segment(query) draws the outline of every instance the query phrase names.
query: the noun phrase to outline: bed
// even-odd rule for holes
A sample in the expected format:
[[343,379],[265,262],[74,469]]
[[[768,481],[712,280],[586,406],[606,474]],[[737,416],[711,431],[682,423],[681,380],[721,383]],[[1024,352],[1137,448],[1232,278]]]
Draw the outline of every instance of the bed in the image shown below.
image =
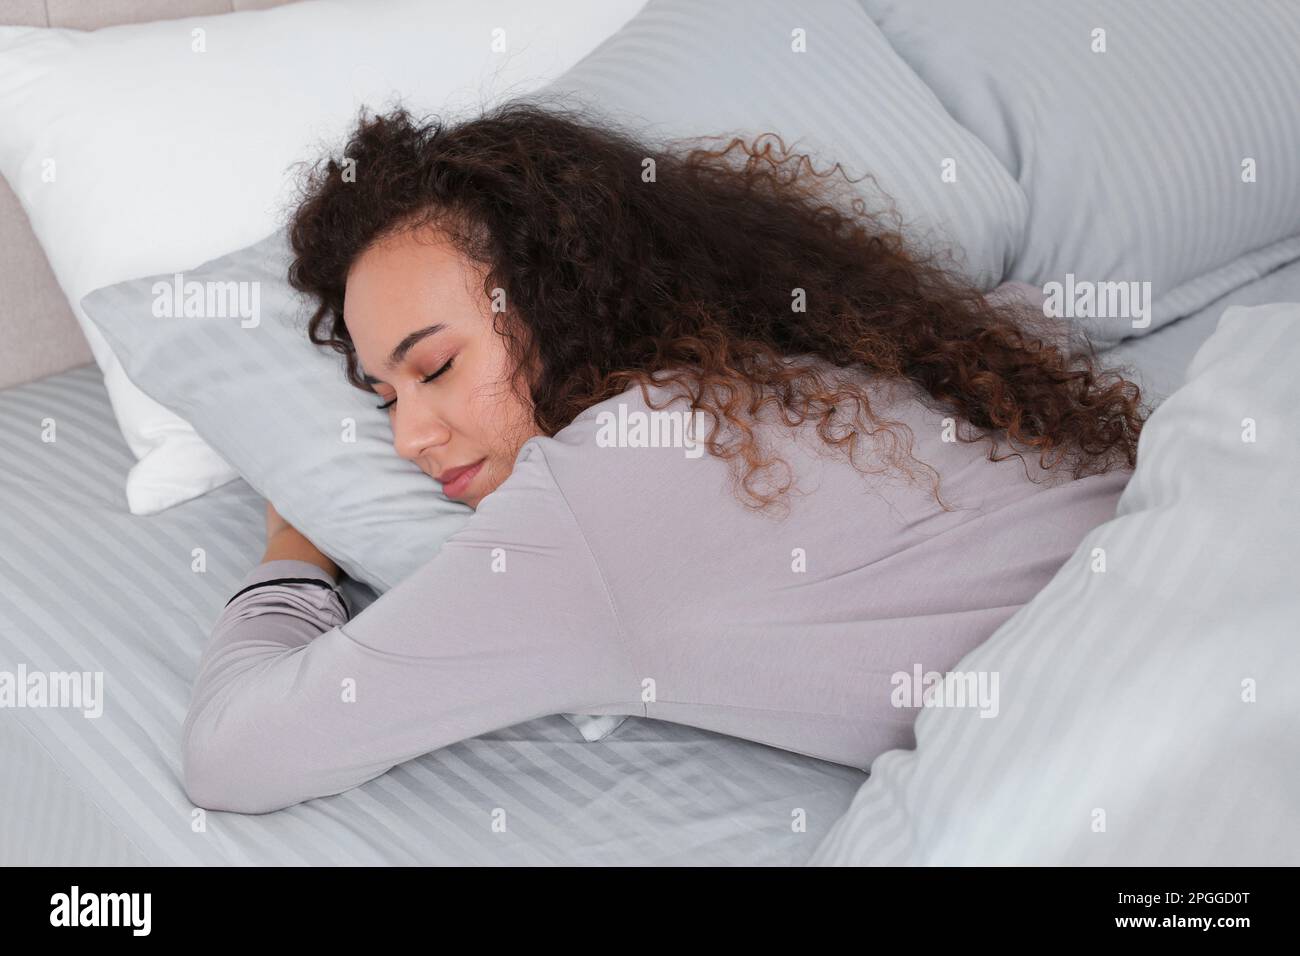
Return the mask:
[[[102,671],[107,700],[98,718],[68,708],[14,708],[0,717],[0,864],[186,865],[311,864],[802,864],[849,805],[866,773],[734,738],[663,722],[631,718],[603,741],[588,742],[559,715],[515,726],[426,755],[350,792],[262,816],[196,811],[180,788],[178,737],[198,659],[214,619],[262,545],[262,500],[241,479],[152,517],[130,515],[121,488],[133,460],[113,422],[99,370],[90,364],[0,391],[0,525],[0,670]],[[1278,270],[1203,310],[1106,355],[1132,369],[1155,398],[1166,396],[1227,305],[1300,299],[1300,262]],[[493,809],[509,809],[509,832],[493,832]],[[191,552],[201,539],[208,557],[206,570],[195,572]],[[350,581],[352,606],[363,607],[374,594]],[[56,424],[56,442],[41,441],[47,418]]]
[[[179,737],[201,651],[219,611],[263,550],[263,498],[238,478],[157,514],[132,514],[123,488],[136,459],[114,417],[108,389],[14,194],[0,178],[0,338],[20,345],[0,358],[0,395],[0,674],[59,673],[102,677],[102,697],[84,707],[0,707],[0,865],[719,865],[800,865],[811,861],[869,779],[862,771],[691,727],[630,717],[604,739],[588,741],[560,714],[510,727],[427,754],[348,792],[259,816],[211,812],[194,807],[181,787]],[[1229,306],[1300,301],[1299,260],[1271,271],[1176,322],[1105,352],[1106,363],[1126,368],[1156,404],[1178,388],[1188,364]],[[134,3],[96,3],[54,16],[42,0],[0,1],[0,22],[91,29],[144,17]],[[188,0],[168,11],[170,16],[277,5],[263,0]],[[374,592],[350,579],[345,586],[354,613],[374,599]],[[494,825],[502,809],[511,821],[506,830]]]

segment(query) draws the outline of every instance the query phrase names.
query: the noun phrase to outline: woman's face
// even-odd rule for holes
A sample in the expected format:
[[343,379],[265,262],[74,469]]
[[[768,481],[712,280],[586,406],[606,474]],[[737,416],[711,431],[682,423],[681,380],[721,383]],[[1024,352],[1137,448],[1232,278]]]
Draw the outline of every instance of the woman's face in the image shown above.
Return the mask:
[[522,443],[538,434],[529,408],[510,388],[511,369],[502,338],[493,330],[490,301],[483,291],[483,268],[460,254],[442,235],[427,229],[417,233],[405,231],[375,243],[356,259],[347,278],[344,315],[364,375],[388,410],[397,454],[416,462],[426,474],[442,483],[446,496],[475,507],[508,477]]

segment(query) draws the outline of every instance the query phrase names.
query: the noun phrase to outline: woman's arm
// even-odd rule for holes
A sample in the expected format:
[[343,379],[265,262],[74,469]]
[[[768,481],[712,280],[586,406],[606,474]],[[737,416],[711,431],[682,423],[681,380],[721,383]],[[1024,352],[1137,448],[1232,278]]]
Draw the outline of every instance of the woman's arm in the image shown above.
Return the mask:
[[251,570],[219,619],[203,656],[183,734],[182,758],[185,789],[196,805],[256,814],[346,790],[384,773],[394,765],[457,741],[544,715],[626,703],[638,713],[640,688],[605,586],[574,517],[556,485],[539,444],[529,443],[521,452],[513,473],[429,562],[349,621],[331,572],[307,560],[274,557]]
[[303,561],[316,565],[334,580],[338,578],[341,570],[334,562],[279,514],[269,500],[266,504],[265,520],[267,545],[262,560],[262,564],[274,560],[294,560]]

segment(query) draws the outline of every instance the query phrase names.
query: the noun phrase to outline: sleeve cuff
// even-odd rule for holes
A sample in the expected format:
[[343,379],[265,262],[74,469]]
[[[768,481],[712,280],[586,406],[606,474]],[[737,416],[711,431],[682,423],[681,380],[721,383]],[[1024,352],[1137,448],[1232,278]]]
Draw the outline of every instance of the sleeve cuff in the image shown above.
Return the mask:
[[314,578],[333,587],[337,587],[337,582],[325,570],[310,562],[293,559],[279,559],[261,563],[249,571],[236,589],[278,578]]
[[319,590],[332,592],[343,610],[345,619],[350,619],[352,612],[338,582],[325,571],[313,563],[294,559],[278,559],[261,563],[247,573],[226,603],[227,608],[244,594],[260,590],[259,585],[265,584],[269,587],[295,584],[311,584],[313,591],[319,584]]

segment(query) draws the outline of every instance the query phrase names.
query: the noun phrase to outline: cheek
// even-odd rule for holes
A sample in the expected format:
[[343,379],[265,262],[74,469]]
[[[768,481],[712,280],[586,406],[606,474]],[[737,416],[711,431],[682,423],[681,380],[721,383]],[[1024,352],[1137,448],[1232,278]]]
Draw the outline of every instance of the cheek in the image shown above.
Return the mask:
[[523,442],[538,433],[533,422],[530,406],[516,394],[510,381],[511,366],[503,346],[496,342],[486,342],[476,349],[481,361],[477,362],[473,378],[475,385],[465,396],[466,426],[473,429],[476,446],[497,463],[497,472],[509,472]]
[[501,399],[492,411],[492,418],[489,425],[491,441],[494,453],[503,463],[505,467],[510,467],[524,441],[529,437],[531,421],[523,416],[522,410],[513,399]]
[[509,455],[508,449],[515,427],[509,401],[496,386],[488,385],[469,389],[457,398],[454,428],[461,433],[478,452],[499,460]]
[[518,446],[534,433],[531,410],[518,396],[502,372],[495,377],[496,385],[483,391],[484,400],[480,403],[479,417],[484,427],[484,431],[494,445],[517,451]]

